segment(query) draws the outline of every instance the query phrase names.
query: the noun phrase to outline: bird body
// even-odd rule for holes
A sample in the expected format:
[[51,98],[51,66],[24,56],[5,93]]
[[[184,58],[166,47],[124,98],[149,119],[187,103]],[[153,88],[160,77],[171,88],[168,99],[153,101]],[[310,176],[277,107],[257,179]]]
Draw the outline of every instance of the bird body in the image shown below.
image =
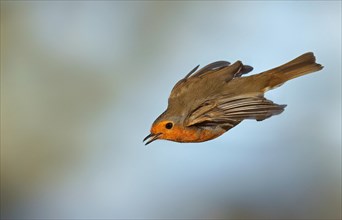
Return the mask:
[[253,119],[260,121],[283,112],[286,105],[278,105],[269,100],[264,97],[264,93],[281,85],[287,81],[306,74],[320,70],[324,67],[316,63],[313,53],[309,52],[304,54],[289,62],[280,66],[261,73],[249,76],[242,76],[250,72],[253,68],[238,61],[232,64],[226,61],[218,61],[210,64],[197,71],[198,66],[191,71],[173,87],[168,102],[168,107],[153,123],[151,129],[151,134],[147,136],[144,140],[149,139],[146,145],[157,139],[162,139],[179,142],[202,142],[216,138],[246,119]]

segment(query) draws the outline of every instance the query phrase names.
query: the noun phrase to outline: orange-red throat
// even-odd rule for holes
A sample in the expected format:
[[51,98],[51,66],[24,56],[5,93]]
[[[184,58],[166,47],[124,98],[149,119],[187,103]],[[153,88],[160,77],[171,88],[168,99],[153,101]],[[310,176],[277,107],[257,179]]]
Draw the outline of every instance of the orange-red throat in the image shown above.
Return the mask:
[[178,142],[203,142],[218,137],[226,131],[222,130],[206,129],[193,126],[188,127],[181,125],[175,124],[171,121],[160,121],[162,122],[157,122],[152,125],[151,130],[151,134],[146,137],[144,141],[148,139],[145,145],[146,145],[156,140],[161,139],[173,141]]

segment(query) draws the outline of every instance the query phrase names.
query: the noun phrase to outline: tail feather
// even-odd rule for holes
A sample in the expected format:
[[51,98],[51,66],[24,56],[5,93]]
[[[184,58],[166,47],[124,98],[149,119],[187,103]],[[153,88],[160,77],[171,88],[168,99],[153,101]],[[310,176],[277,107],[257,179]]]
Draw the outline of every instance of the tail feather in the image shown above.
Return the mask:
[[321,65],[316,63],[316,60],[314,55],[311,51],[302,55],[287,63],[273,69],[264,72],[260,74],[265,81],[264,92],[277,87],[281,85],[287,81],[313,72],[321,70],[324,67]]

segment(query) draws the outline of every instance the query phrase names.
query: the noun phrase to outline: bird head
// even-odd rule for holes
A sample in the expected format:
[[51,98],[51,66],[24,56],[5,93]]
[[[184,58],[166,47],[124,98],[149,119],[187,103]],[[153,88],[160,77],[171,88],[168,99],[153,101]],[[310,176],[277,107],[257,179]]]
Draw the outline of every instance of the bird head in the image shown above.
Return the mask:
[[159,116],[153,123],[150,130],[150,134],[142,141],[144,141],[148,140],[145,145],[146,145],[156,140],[161,139],[175,141],[177,141],[181,139],[184,132],[186,128],[183,124],[184,119],[182,119],[182,117],[170,115],[168,111],[167,110]]

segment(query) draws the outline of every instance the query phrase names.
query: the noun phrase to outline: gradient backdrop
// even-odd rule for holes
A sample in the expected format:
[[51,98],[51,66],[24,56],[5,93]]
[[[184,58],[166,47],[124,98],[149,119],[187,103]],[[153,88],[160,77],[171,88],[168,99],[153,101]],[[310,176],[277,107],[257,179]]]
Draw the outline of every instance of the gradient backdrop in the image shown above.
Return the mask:
[[[338,219],[341,214],[341,1],[266,2],[260,1],[177,2],[137,1],[73,2],[1,2],[1,214],[3,218],[79,218],[158,218],[293,219]],[[205,65],[216,60],[241,61],[254,67],[254,74],[284,63],[308,51],[313,51],[319,63],[325,66],[322,71],[296,79],[265,95],[278,104],[289,104],[284,113],[261,122],[246,121],[217,139],[200,144],[182,144],[158,140],[146,148],[141,141],[149,132],[150,124],[166,107],[168,95],[174,84],[198,64]]]

